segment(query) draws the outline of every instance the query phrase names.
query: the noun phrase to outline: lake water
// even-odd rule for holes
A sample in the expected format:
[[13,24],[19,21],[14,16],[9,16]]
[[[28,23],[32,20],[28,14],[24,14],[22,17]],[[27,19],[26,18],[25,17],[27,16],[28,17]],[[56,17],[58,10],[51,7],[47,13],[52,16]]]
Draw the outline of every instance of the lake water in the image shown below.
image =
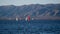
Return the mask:
[[21,20],[17,21],[13,20],[0,20],[0,34],[60,34],[60,20],[32,20],[28,22],[29,21]]

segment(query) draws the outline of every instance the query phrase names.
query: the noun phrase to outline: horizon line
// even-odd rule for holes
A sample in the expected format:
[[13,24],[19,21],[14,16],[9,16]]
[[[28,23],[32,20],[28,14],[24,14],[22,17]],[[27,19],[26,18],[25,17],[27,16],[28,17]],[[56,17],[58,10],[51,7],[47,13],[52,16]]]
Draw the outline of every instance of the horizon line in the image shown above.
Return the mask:
[[[1,6],[11,6],[9,5],[17,6],[29,5],[36,5],[34,4],[26,4],[18,5],[10,4],[6,5],[8,4],[4,5],[0,5]],[[60,3],[49,3],[47,4],[40,4],[38,5],[43,5],[54,4],[60,4]],[[37,2],[36,4],[38,4]]]

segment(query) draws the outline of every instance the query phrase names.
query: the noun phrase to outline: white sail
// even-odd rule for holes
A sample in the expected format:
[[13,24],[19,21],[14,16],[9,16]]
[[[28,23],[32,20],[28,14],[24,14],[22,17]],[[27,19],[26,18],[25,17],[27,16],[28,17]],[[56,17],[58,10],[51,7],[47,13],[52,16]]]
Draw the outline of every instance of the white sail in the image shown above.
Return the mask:
[[34,20],[34,18],[31,19]]
[[16,18],[16,21],[18,21],[18,18]]
[[26,16],[25,20],[27,21],[28,19]]

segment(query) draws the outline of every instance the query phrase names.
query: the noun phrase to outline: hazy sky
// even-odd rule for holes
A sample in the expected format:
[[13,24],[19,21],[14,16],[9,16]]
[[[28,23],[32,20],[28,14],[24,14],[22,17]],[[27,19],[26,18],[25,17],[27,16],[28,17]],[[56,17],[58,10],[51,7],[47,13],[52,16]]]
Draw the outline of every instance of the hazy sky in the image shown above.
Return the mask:
[[18,5],[16,6],[20,5],[24,5],[33,4],[51,4],[49,3],[53,4],[57,4],[60,3],[60,0],[0,0],[0,5]]

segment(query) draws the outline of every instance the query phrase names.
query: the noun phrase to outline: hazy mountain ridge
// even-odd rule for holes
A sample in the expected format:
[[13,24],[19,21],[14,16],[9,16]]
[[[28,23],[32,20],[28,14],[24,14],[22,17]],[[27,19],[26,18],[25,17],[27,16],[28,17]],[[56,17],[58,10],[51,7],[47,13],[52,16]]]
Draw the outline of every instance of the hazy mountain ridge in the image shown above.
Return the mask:
[[30,17],[34,17],[47,16],[55,16],[60,17],[60,4],[48,4],[44,5],[36,4],[32,4],[30,5],[26,5],[18,6],[10,5],[4,6],[0,6],[0,19],[2,17],[3,18],[7,18],[12,17],[10,18],[14,17],[12,18],[17,17],[26,17],[28,15],[32,16]]

